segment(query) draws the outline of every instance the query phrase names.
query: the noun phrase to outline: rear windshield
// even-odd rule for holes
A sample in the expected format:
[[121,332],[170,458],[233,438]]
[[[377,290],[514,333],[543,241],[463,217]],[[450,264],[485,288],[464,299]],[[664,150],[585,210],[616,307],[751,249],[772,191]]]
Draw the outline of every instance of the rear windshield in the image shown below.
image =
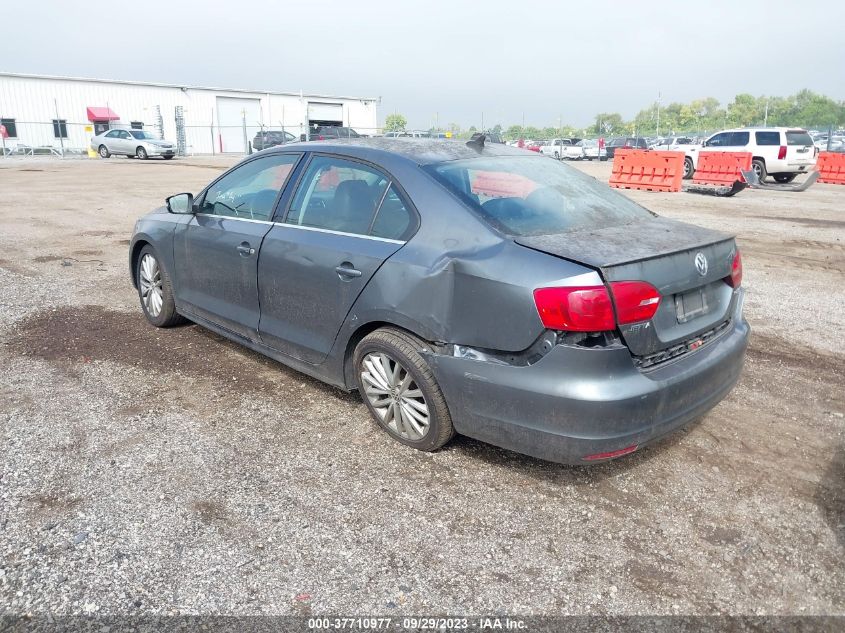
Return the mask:
[[808,146],[813,145],[813,141],[808,133],[804,131],[786,131],[787,145],[794,146],[798,145],[803,146]]
[[494,157],[444,162],[425,166],[427,170],[450,191],[473,209],[492,226],[507,234],[518,236],[539,235],[619,225],[652,217],[650,212],[605,185],[575,169],[559,162],[537,157]]

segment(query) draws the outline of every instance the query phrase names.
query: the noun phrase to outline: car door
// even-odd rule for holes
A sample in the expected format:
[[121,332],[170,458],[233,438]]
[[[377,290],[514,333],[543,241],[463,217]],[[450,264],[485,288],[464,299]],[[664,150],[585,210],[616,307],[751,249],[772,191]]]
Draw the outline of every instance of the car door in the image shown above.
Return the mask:
[[272,218],[279,194],[301,155],[300,153],[262,155],[235,168],[213,183],[198,197],[197,210],[190,222],[177,227],[174,237],[174,250],[176,293],[186,310],[227,330],[256,341],[259,319],[257,263],[262,240],[272,226]]
[[110,130],[103,136],[103,141],[110,153],[119,153],[123,150],[120,149],[120,137],[119,139],[120,130]]
[[133,138],[127,130],[118,130],[116,139],[117,149],[113,151],[117,153],[135,155],[136,146]]
[[264,240],[258,265],[259,300],[261,307],[260,334],[262,342],[292,357],[317,365],[327,356],[348,313],[358,296],[382,263],[400,248],[417,227],[418,217],[405,196],[387,174],[372,165],[333,155],[314,154],[307,166],[283,220],[274,224]]

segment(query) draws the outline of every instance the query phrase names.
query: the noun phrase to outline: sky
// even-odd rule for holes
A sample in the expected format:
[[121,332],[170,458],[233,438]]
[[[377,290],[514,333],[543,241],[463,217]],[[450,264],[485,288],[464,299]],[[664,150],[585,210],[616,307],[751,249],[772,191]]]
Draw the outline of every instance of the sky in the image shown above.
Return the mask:
[[597,112],[618,112],[628,119],[660,98],[663,104],[713,95],[725,104],[737,93],[786,96],[805,87],[845,101],[845,2],[758,0],[683,2],[679,0],[578,2],[523,0],[384,0],[308,1],[114,0],[103,4],[73,0],[3,0],[0,71],[326,94],[380,98],[379,119],[395,111],[404,115],[412,129],[456,123],[464,127],[520,124],[546,126],[590,124]]

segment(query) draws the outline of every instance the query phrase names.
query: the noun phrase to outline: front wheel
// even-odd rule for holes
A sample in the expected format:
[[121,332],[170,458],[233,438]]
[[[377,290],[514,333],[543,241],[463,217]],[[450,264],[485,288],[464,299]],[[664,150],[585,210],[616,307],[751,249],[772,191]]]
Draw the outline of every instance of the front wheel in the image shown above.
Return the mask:
[[684,166],[683,179],[689,179],[693,177],[695,171],[692,159],[687,156],[684,161]]
[[777,183],[786,184],[792,182],[796,178],[797,174],[795,173],[780,173],[778,174],[773,174],[773,177]]
[[165,155],[164,158],[166,160],[170,160],[174,158],[174,156],[172,155]]
[[186,321],[176,312],[171,280],[161,263],[156,252],[150,245],[145,245],[139,254],[136,271],[136,280],[142,311],[149,322],[157,327],[169,327]]
[[148,158],[148,156],[147,152],[144,147],[139,146],[136,150],[136,157],[142,160],[144,160]]
[[384,328],[375,331],[363,338],[356,348],[353,359],[360,393],[367,407],[377,423],[395,439],[402,443],[422,451],[434,451],[446,444],[455,435],[449,411],[444,397],[428,365],[419,352],[428,346],[416,337],[406,332],[391,328]]
[[108,149],[105,145],[100,145],[98,149],[98,152],[101,157],[105,159],[109,158],[111,154],[110,153]]

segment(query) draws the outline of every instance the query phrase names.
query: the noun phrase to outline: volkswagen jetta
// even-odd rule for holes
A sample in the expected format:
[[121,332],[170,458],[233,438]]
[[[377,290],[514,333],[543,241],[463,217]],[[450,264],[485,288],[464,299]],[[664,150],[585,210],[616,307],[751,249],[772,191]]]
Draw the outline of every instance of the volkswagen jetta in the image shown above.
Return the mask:
[[416,139],[372,139],[302,143],[273,148],[245,159],[196,194],[180,193],[137,222],[130,246],[130,267],[143,312],[152,324],[163,328],[188,319],[303,372],[345,390],[358,390],[375,421],[397,440],[420,450],[436,450],[457,433],[555,462],[588,463],[624,455],[700,417],[719,402],[738,381],[750,329],[742,316],[741,257],[732,235],[661,218],[591,177],[561,163],[482,139],[468,142]]

